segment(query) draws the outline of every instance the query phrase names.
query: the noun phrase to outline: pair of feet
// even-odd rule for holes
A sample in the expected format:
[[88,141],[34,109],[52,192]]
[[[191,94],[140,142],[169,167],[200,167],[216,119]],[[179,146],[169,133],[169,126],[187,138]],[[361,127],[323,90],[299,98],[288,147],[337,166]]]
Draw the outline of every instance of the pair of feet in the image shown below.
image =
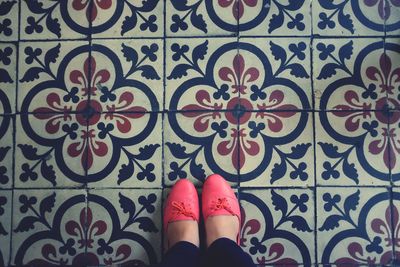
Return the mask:
[[[202,200],[202,211],[205,227],[207,248],[216,240],[220,238],[227,238],[236,242],[240,228],[240,209],[238,201],[233,191],[227,182],[220,176],[215,174],[208,177],[203,185]],[[183,241],[189,242],[199,247],[200,242],[199,231],[199,221],[200,215],[197,191],[191,182],[186,179],[182,179],[176,183],[167,199],[164,214],[164,223],[166,234],[166,248],[169,249],[177,243]]]

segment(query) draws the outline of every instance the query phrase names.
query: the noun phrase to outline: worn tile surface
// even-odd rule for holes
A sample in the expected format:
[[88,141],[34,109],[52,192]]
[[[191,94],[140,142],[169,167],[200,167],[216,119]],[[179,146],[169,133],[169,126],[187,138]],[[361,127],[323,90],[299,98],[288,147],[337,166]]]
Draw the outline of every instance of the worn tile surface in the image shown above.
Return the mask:
[[200,189],[207,176],[215,172],[223,175],[236,190],[243,209],[241,245],[258,266],[400,265],[399,222],[400,198],[400,2],[396,0],[214,0],[118,0],[88,1],[0,0],[0,266],[82,266],[106,264],[147,265],[159,262],[162,257],[162,205],[169,188],[179,179],[188,178]]

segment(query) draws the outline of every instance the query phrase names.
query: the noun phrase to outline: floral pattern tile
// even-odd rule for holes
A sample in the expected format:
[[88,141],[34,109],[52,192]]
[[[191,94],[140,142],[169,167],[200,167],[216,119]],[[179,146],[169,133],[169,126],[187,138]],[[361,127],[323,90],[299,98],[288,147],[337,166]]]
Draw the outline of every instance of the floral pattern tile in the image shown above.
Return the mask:
[[42,266],[47,264],[74,266],[81,266],[88,262],[85,252],[88,247],[94,246],[93,236],[98,232],[94,232],[88,233],[89,229],[85,226],[88,221],[88,209],[86,199],[86,192],[84,189],[64,190],[44,190],[14,190],[13,215],[13,232],[11,264],[17,266],[27,265],[34,266]]
[[385,9],[386,9],[384,14],[385,22],[385,27],[386,35],[399,35],[400,31],[400,19],[399,21],[400,15],[400,2],[395,0],[392,0],[385,3]]
[[15,44],[11,43],[2,43],[0,46],[0,114],[11,114],[15,112],[16,84],[17,86],[16,73],[16,57],[17,51]]
[[[312,6],[313,18],[313,29],[315,34],[323,36],[377,36],[384,36],[385,32],[385,18],[390,17],[389,13],[390,8],[385,5],[390,1],[370,0],[363,0],[349,1],[345,0],[335,1],[318,0],[313,2]],[[400,26],[395,23],[392,23],[396,29]]]
[[145,190],[141,189],[131,190],[118,190],[106,189],[104,190],[90,190],[88,196],[88,219],[87,219],[89,231],[99,229],[98,231],[93,231],[93,246],[88,247],[87,256],[91,260],[90,264],[96,266],[100,264],[124,264],[134,266],[143,266],[140,264],[154,264],[160,259],[161,253],[161,202],[162,194],[161,189],[154,190]]
[[0,247],[0,266],[8,266],[9,262],[10,252],[10,244],[12,232],[11,225],[12,200],[12,190],[0,190],[0,240],[1,244],[5,244]]
[[90,5],[88,1],[84,2],[80,1],[62,1],[58,2],[41,0],[36,1],[25,0],[21,0],[21,5],[20,33],[21,39],[25,40],[44,39],[82,39],[86,38],[90,31],[90,25],[89,21],[94,17],[95,12],[90,12]]
[[229,181],[234,186],[238,184],[238,165],[239,161],[238,152],[238,139],[234,136],[237,131],[238,122],[232,112],[216,111],[213,110],[209,111],[177,112],[170,112],[164,119],[164,142],[165,140],[164,155],[165,159],[164,164],[164,183],[167,185],[173,185],[177,179],[186,178],[192,181],[197,185],[201,185],[207,176],[214,173],[219,173]]
[[143,266],[156,264],[162,257],[162,205],[171,187],[179,179],[188,178],[200,189],[208,174],[218,173],[225,177],[237,193],[241,203],[243,216],[240,244],[258,266],[400,265],[399,231],[400,183],[400,94],[400,2],[396,0],[201,0],[179,1],[150,0],[92,1],[0,0],[0,266],[92,266],[112,264]]
[[101,41],[95,40],[92,43],[90,56],[92,60],[92,66],[94,90],[90,95],[91,103],[93,107],[100,106],[94,110],[98,112],[146,112],[163,110],[163,78],[164,76],[163,69],[159,67],[164,64],[163,59],[163,43],[161,39],[153,39],[143,40],[124,40],[120,41],[112,40]]
[[398,202],[399,196],[397,191],[393,195],[393,204],[391,204],[389,192],[384,188],[380,189],[376,188],[344,188],[334,192],[325,188],[317,189],[317,221],[318,233],[317,237],[318,241],[319,261],[324,264],[351,265],[386,265],[393,261],[393,255],[392,246],[394,242],[393,235],[395,239],[398,232],[393,234],[392,221],[393,218],[395,223],[394,227],[397,227],[398,221]]
[[271,265],[278,266],[310,266],[315,263],[314,250],[314,213],[313,204],[314,200],[313,191],[306,189],[292,189],[288,190],[276,189],[265,189],[261,190],[253,189],[240,190],[240,201],[242,208],[242,228],[240,236],[240,244],[243,249],[252,256],[254,263],[260,266],[267,266]]
[[280,38],[258,38],[255,40],[252,38],[240,38],[239,49],[239,54],[236,60],[241,63],[240,75],[237,79],[241,81],[239,89],[241,105],[247,110],[269,110],[273,111],[286,110],[307,110],[312,108],[312,93],[310,75],[311,75],[310,56],[310,43],[309,39],[299,38],[289,40]]
[[14,41],[18,40],[18,13],[19,9],[17,0],[4,0],[0,1],[0,32],[1,40],[4,41]]
[[239,72],[232,64],[235,60],[238,50],[237,38],[223,38],[213,39],[197,38],[195,39],[167,39],[166,46],[166,88],[166,109],[172,111],[180,110],[185,111],[200,110],[198,111],[211,110],[222,110],[231,109],[232,104],[227,100],[238,99],[240,87],[238,77],[233,74]]
[[296,112],[292,111],[270,112],[260,111],[254,112],[246,112],[241,118],[241,124],[239,128],[239,148],[240,186],[314,186],[314,156],[313,133],[312,129],[313,121],[313,114],[310,112]]
[[240,36],[249,35],[253,35],[266,36],[275,35],[306,36],[311,34],[311,2],[306,0],[292,1],[267,0],[259,1],[248,1],[244,0],[238,2],[239,32]]
[[15,186],[24,188],[35,187],[47,188],[58,187],[77,187],[87,182],[85,178],[88,164],[87,161],[88,148],[87,141],[87,126],[83,125],[79,122],[81,114],[39,113],[35,114],[25,114],[17,115],[16,119],[15,150]]
[[313,65],[314,75],[314,88],[316,96],[316,108],[322,110],[336,110],[345,112],[355,110],[384,110],[388,102],[392,102],[392,105],[396,105],[397,100],[387,99],[390,95],[395,94],[393,87],[397,82],[392,79],[388,79],[391,74],[396,72],[396,68],[385,68],[392,62],[391,56],[396,54],[395,44],[384,44],[384,39],[377,38],[363,40],[359,39],[314,39],[315,48]]
[[15,121],[14,116],[8,115],[0,115],[0,139],[1,143],[0,148],[0,188],[11,188],[13,183],[13,137],[14,123]]
[[[115,1],[110,0],[106,1],[94,1],[91,8],[90,23],[90,32],[94,38],[106,38],[129,37],[135,37],[139,36],[144,37],[162,37],[164,28],[163,23],[164,1],[160,0],[136,1]],[[87,11],[89,13],[90,8],[80,1],[75,1],[77,7]]]
[[[98,116],[96,120],[90,120],[88,134],[88,166],[86,180],[93,188],[114,187],[143,187],[160,188],[162,183],[162,144],[162,115],[155,113],[103,113],[101,114],[96,114],[91,118]],[[122,94],[129,95],[128,91]]]
[[225,1],[200,0],[188,1],[172,0],[170,1],[166,1],[166,18],[165,32],[167,36],[217,35],[232,36],[238,34],[238,26],[241,7],[243,8],[243,2]]
[[348,117],[341,116],[334,112],[321,112],[316,114],[316,165],[317,183],[321,185],[388,185],[390,179],[389,174],[391,169],[393,175],[398,176],[398,169],[395,169],[390,159],[391,154],[397,155],[396,144],[391,142],[398,137],[394,136],[390,137],[390,131],[396,132],[400,129],[391,129],[387,121],[382,122],[371,116],[367,116],[362,120],[352,120],[352,117],[361,116],[365,113],[377,116],[378,111],[361,111],[359,112],[352,112],[347,115]]
[[96,84],[104,78],[101,71],[96,73],[96,64],[89,56],[90,48],[89,43],[85,41],[70,41],[66,42],[50,41],[45,43],[37,42],[21,42],[19,49],[19,70],[18,95],[18,110],[22,113],[30,112],[39,113],[57,113],[82,112],[86,109],[89,96],[96,88]]

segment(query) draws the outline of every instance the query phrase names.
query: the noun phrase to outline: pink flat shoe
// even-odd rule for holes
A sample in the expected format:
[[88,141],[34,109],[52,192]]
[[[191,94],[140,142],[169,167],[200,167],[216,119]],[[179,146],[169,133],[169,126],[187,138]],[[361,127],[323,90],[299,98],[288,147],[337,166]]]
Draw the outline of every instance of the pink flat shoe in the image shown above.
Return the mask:
[[199,222],[200,215],[199,206],[199,202],[198,195],[196,189],[193,184],[189,180],[185,179],[181,179],[176,182],[171,191],[166,201],[163,220],[164,224],[164,232],[167,233],[168,225],[171,222],[186,220],[194,220]]
[[[209,176],[206,180],[203,185],[202,198],[202,210],[204,222],[206,221],[209,216],[224,215],[231,215],[236,216],[239,220],[239,225],[241,222],[241,218],[240,207],[239,202],[235,195],[233,190],[223,177],[217,174],[214,174]],[[237,242],[239,245],[239,234],[238,232]]]

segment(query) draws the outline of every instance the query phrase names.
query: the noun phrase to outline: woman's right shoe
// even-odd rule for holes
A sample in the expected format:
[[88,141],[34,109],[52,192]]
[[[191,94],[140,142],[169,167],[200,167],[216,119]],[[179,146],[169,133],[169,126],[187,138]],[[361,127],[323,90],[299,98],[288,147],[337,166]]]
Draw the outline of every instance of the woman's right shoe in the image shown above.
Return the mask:
[[176,182],[168,196],[166,201],[163,220],[164,226],[164,232],[166,235],[168,228],[168,224],[172,222],[186,220],[195,220],[198,224],[200,216],[199,205],[199,201],[197,191],[192,182],[186,179],[181,179]]
[[[237,217],[240,225],[241,221],[241,217],[240,208],[239,202],[235,195],[233,190],[223,177],[217,174],[214,174],[209,176],[206,180],[203,185],[202,198],[202,212],[204,221],[205,223],[209,216],[226,215],[232,215]],[[239,245],[239,232],[237,238],[237,242]]]

